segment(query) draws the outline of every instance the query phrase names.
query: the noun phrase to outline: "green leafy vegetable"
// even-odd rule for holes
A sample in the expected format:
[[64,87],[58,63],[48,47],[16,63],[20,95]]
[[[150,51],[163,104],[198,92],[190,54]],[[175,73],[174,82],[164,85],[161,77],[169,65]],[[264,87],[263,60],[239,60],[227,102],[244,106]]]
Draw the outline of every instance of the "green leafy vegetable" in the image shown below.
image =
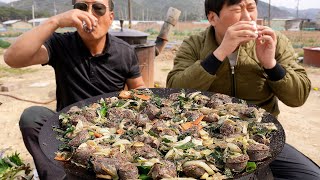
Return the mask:
[[123,100],[120,100],[112,104],[112,107],[121,107],[127,102]]
[[152,178],[148,176],[148,174],[152,167],[150,166],[136,166],[138,167],[139,175],[140,173],[139,179],[146,180],[152,180]]
[[222,148],[216,147],[214,152],[213,152],[208,156],[206,157],[207,161],[214,163],[217,167],[223,167],[224,163],[223,158],[223,150],[221,149]]
[[246,166],[246,172],[250,173],[256,170],[257,167],[255,162],[248,162]]
[[171,143],[172,141],[166,138],[163,138],[162,141],[166,143]]
[[232,172],[229,168],[225,168],[224,174],[228,177],[226,178],[231,178],[229,179],[233,178],[233,176]]
[[149,129],[148,134],[154,137],[158,137],[158,136],[154,131],[150,130]]
[[13,154],[13,155],[5,157],[1,157],[0,162],[0,179],[8,180],[21,179],[31,179],[32,177],[32,173],[30,176],[31,169],[29,165],[25,165],[20,158],[18,153]]
[[190,149],[196,146],[195,145],[195,144],[191,142],[187,142],[189,143],[186,143],[180,146],[179,146],[175,148],[185,150]]

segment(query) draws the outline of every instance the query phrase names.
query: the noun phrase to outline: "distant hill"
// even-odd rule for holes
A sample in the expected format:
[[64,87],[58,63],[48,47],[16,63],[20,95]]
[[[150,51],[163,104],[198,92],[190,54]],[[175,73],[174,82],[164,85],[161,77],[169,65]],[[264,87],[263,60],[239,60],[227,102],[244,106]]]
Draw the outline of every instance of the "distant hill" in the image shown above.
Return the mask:
[[[197,20],[206,19],[204,12],[204,0],[159,0],[155,1],[145,0],[132,0],[133,18],[135,20],[162,20],[165,18],[167,11],[169,7],[174,7],[182,11],[180,18],[180,20]],[[32,5],[33,1],[35,2],[35,11],[40,11],[53,16],[55,12],[58,13],[64,12],[72,8],[71,0],[19,0],[21,1],[15,1],[10,4],[6,4],[0,3],[0,5],[11,6],[18,9],[27,10],[31,10]],[[291,18],[296,16],[296,13],[294,9],[288,9],[280,8],[272,6],[271,11],[271,18]],[[128,9],[127,11],[128,1],[126,0],[116,0],[115,7],[115,11],[116,19],[123,18],[128,20]],[[268,18],[268,9],[269,5],[265,2],[259,1],[258,6],[259,18]],[[316,15],[320,12],[320,9],[314,9],[308,10],[299,11],[300,14],[299,17],[306,18],[315,19]]]
[[[302,18],[315,20],[320,14],[320,9],[309,9],[305,10],[299,10],[298,13],[299,18]],[[285,10],[289,12],[294,16],[292,17],[297,17],[297,10],[295,9],[291,9],[283,7],[280,7],[281,10]]]

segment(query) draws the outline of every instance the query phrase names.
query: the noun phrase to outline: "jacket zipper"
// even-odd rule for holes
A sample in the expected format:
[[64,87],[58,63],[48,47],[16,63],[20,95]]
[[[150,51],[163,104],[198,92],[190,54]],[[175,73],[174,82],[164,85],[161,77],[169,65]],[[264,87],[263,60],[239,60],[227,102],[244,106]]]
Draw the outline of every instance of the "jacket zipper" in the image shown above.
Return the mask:
[[237,93],[236,91],[237,87],[236,87],[235,72],[235,66],[237,65],[239,56],[240,54],[241,48],[242,50],[242,45],[240,45],[237,53],[236,61],[234,65],[231,65],[231,69],[232,81],[232,96],[235,97],[236,97]]
[[236,95],[236,93],[235,88],[236,90],[235,85],[236,87],[235,80],[235,67],[233,66],[231,66],[231,70],[232,80],[232,96],[235,97]]

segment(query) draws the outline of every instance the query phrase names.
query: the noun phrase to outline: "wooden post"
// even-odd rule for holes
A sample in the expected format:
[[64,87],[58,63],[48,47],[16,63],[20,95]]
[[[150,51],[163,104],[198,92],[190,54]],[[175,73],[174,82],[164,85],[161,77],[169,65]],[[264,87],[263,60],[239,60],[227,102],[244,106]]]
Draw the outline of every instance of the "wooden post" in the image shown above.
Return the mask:
[[271,0],[269,0],[269,4],[268,17],[269,15],[268,20],[268,26],[271,27]]
[[32,17],[33,21],[32,24],[34,28],[35,26],[35,14],[34,10],[35,12],[34,3],[32,6]]
[[172,7],[170,7],[167,13],[167,16],[165,21],[157,38],[155,44],[156,42],[156,55],[157,55],[161,52],[165,45],[168,41],[168,36],[170,32],[172,27],[174,27],[177,23],[179,19],[179,17],[181,13],[181,11]]
[[131,29],[132,25],[132,13],[131,0],[128,0],[128,9],[129,23],[129,29]]

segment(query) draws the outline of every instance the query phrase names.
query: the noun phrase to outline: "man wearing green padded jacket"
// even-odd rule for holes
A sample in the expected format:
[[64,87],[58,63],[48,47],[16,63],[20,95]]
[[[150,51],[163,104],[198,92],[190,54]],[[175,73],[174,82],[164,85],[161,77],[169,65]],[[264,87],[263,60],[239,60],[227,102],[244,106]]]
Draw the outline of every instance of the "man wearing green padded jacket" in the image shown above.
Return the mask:
[[[248,103],[255,104],[265,109],[276,117],[279,114],[278,99],[289,106],[295,107],[303,105],[308,97],[311,87],[311,83],[303,67],[297,64],[294,50],[288,39],[283,34],[273,31],[270,27],[256,25],[257,15],[257,0],[205,0],[205,12],[211,26],[201,33],[190,37],[183,42],[174,60],[174,66],[168,75],[167,80],[167,87],[172,88],[188,88],[225,94],[246,100]],[[290,179],[320,179],[320,171],[318,166],[301,153],[291,146],[286,144],[282,152],[270,166],[275,179],[279,178]]]
[[289,106],[295,107],[303,105],[309,95],[310,89],[310,82],[303,67],[296,63],[295,53],[289,41],[284,35],[274,32],[271,28],[264,26],[255,26],[255,22],[257,18],[257,10],[255,1],[228,0],[224,1],[206,1],[207,4],[219,4],[219,2],[226,2],[222,7],[206,7],[206,15],[211,25],[207,30],[184,41],[181,46],[174,61],[174,69],[168,74],[167,83],[167,87],[189,88],[222,93],[244,99],[265,109],[275,116],[279,114],[277,99]]

